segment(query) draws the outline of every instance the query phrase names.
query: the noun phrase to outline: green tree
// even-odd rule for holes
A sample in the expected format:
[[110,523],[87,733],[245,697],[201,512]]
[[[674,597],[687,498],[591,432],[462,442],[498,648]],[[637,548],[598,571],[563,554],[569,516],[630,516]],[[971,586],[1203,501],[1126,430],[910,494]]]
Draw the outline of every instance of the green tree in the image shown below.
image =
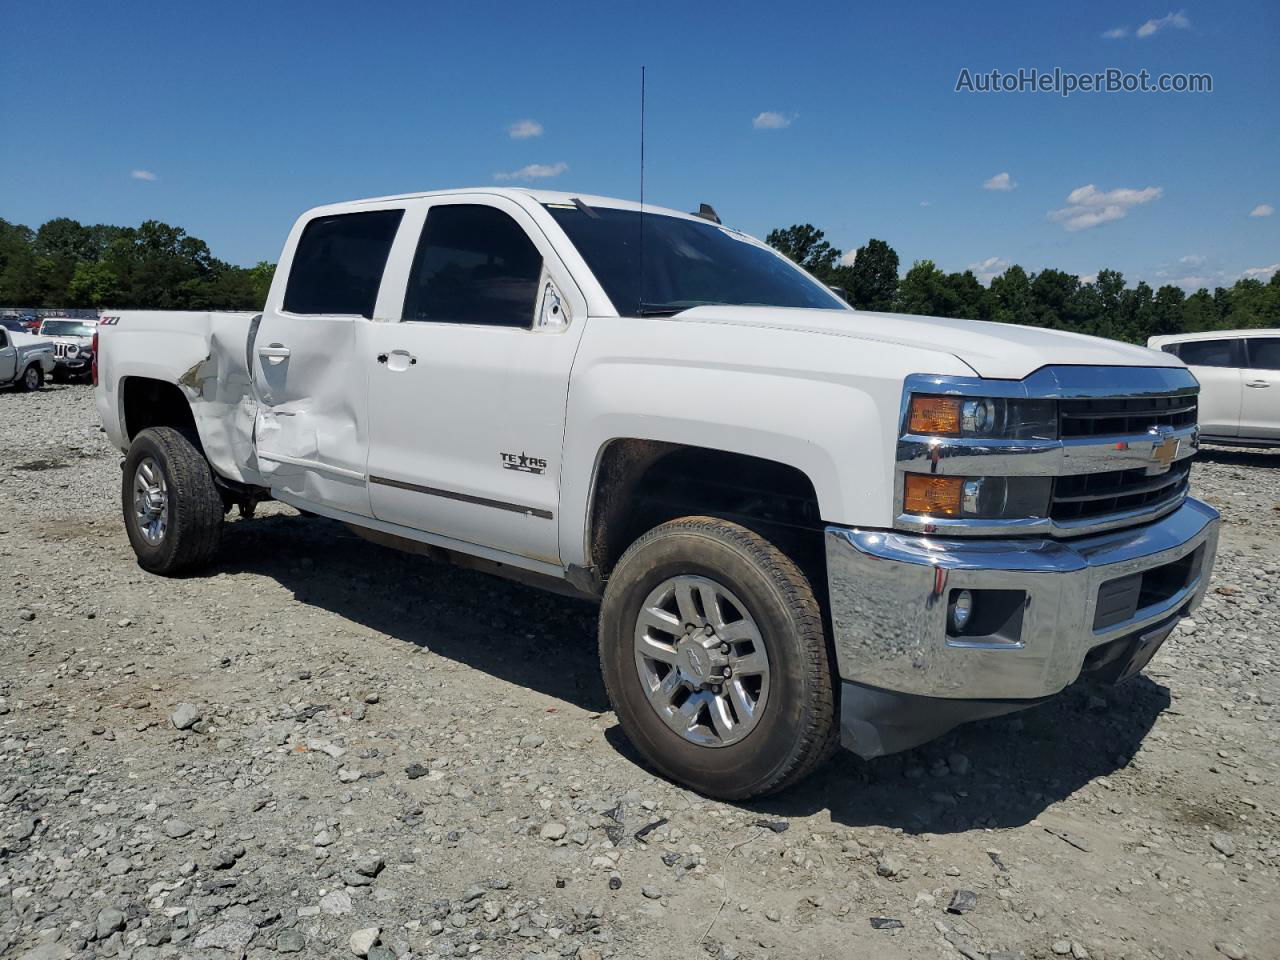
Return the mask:
[[798,224],[787,228],[771,230],[766,239],[767,243],[825,283],[829,283],[836,264],[842,253],[825,239],[824,232],[810,224]]
[[1024,269],[1020,266],[1015,264],[1006,269],[1004,273],[992,279],[990,288],[994,299],[993,319],[999,322],[1023,324],[1031,323],[1032,311],[1031,281]]
[[859,309],[882,312],[892,310],[899,283],[899,257],[895,250],[884,241],[873,238],[865,245],[858,248],[852,266],[844,268],[845,288],[853,306]]
[[899,313],[950,317],[957,316],[960,299],[948,282],[947,276],[930,260],[918,260],[900,281],[894,310]]

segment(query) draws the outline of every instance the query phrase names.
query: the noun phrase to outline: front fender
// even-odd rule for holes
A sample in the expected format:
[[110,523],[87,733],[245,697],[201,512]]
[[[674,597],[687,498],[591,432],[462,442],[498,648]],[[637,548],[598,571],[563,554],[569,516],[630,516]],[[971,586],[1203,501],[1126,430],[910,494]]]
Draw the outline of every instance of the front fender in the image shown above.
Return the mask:
[[561,491],[560,554],[566,565],[585,565],[588,555],[589,504],[601,453],[611,440],[623,438],[660,441],[738,453],[788,464],[802,471],[814,486],[823,520],[835,524],[889,527],[893,516],[893,453],[897,438],[903,380],[909,372],[969,372],[952,356],[912,348],[795,331],[620,318],[591,320],[571,376]]

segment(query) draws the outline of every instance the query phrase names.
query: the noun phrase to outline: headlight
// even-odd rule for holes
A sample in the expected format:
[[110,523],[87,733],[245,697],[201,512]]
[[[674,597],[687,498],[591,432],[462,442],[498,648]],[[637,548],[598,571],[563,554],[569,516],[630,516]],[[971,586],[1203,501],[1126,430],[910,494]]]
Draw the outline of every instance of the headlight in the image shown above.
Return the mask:
[[1052,477],[964,477],[909,473],[904,477],[903,512],[914,515],[962,519],[1024,519],[1045,517],[1049,507]]
[[72,358],[76,357],[79,352],[79,347],[73,344],[68,344],[65,350],[65,356]]
[[1057,406],[1054,400],[1015,398],[974,398],[942,395],[912,394],[907,417],[907,433],[920,436],[955,437],[982,439],[1057,439]]

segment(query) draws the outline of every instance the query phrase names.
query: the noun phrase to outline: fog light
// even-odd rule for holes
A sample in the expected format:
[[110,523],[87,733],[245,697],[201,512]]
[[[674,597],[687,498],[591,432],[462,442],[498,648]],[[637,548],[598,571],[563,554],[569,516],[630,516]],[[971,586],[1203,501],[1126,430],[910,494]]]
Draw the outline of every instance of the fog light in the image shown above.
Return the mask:
[[971,619],[973,610],[973,596],[968,590],[960,590],[956,596],[951,611],[951,621],[954,632],[959,633],[963,631]]

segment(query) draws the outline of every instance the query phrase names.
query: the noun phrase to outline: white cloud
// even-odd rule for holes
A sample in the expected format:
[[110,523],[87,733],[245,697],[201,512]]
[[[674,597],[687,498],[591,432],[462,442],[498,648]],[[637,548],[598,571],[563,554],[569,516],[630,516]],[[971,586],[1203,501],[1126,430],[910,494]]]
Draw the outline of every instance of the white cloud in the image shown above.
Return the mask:
[[760,112],[753,120],[752,124],[755,129],[778,129],[785,128],[791,125],[792,118],[778,112],[770,111]]
[[1169,13],[1164,17],[1150,19],[1137,28],[1135,35],[1140,38],[1147,38],[1167,27],[1186,29],[1190,27],[1190,22],[1183,11]]
[[1097,282],[1097,274],[1089,274],[1087,275],[1078,275],[1078,279],[1081,284],[1092,284]]
[[1132,207],[1148,203],[1160,197],[1164,190],[1160,187],[1148,187],[1143,189],[1121,188],[1109,191],[1099,191],[1093,183],[1072,190],[1066,199],[1067,207],[1048,212],[1048,220],[1062,223],[1065,229],[1072,232],[1097,226],[1104,223],[1124,218]]
[[1127,27],[1122,26],[1107,30],[1101,35],[1103,39],[1112,40],[1124,38],[1128,35],[1129,31]]
[[558,162],[553,164],[530,164],[517,170],[509,172],[499,172],[494,174],[494,178],[501,181],[514,180],[529,180],[550,178],[558,176],[568,170],[568,164],[564,162]]
[[1251,268],[1244,270],[1241,276],[1247,278],[1255,278],[1261,280],[1266,280],[1274,274],[1280,271],[1280,261],[1268,266]]
[[1191,266],[1198,266],[1204,263],[1206,258],[1204,256],[1192,254],[1179,258],[1180,263]]
[[1009,172],[1001,172],[985,180],[983,184],[983,189],[994,191],[1011,191],[1017,187],[1017,183],[1012,180]]
[[131,178],[144,181],[154,181],[158,180],[158,176],[154,173],[150,171],[142,169],[133,169],[130,174]]
[[1196,289],[1209,286],[1212,281],[1209,277],[1198,275],[1189,275],[1179,278],[1173,282],[1175,285],[1185,289]]
[[1249,214],[1250,217],[1267,217],[1273,215],[1275,211],[1272,205],[1263,203],[1256,206]]
[[529,119],[525,119],[512,124],[508,128],[508,134],[513,139],[526,139],[541,136],[544,132],[541,124],[535,120]]
[[839,265],[844,266],[851,266],[855,263],[857,255],[856,247],[844,253],[839,259]]
[[918,203],[922,207],[926,207],[930,206],[931,201],[923,200]]
[[968,269],[974,273],[978,280],[984,284],[988,284],[992,278],[1001,274],[1011,265],[1009,260],[996,256],[992,256],[976,263],[968,265]]

